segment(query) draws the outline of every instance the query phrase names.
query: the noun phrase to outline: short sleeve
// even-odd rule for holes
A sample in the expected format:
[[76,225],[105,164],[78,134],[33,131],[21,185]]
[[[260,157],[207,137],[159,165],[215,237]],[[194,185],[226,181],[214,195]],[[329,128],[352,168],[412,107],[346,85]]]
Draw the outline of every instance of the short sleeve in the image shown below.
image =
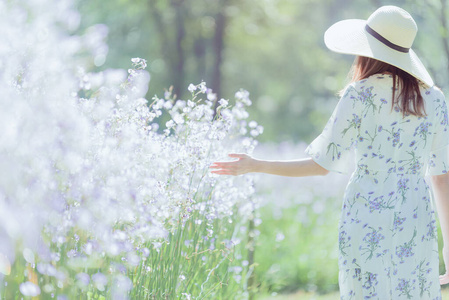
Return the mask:
[[347,173],[351,172],[354,165],[353,147],[356,143],[362,120],[362,116],[356,96],[355,89],[351,84],[346,90],[335,108],[322,133],[309,145],[305,151],[313,160],[327,170],[342,173]]
[[436,105],[435,106],[435,131],[433,136],[429,160],[427,170],[427,175],[439,175],[444,174],[448,172],[448,155],[449,133],[448,114],[446,102],[443,94],[439,92],[439,97],[435,101]]

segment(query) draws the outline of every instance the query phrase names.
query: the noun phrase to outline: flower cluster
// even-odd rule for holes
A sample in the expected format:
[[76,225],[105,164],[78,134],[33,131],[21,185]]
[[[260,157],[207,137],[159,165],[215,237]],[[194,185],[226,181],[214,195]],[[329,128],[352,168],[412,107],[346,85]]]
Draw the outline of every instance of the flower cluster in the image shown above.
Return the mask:
[[339,245],[339,249],[342,253],[346,254],[345,251],[345,249],[351,246],[350,242],[351,238],[347,233],[346,231],[342,231],[340,232],[339,233],[339,237],[338,241]]
[[406,261],[403,259],[410,257],[414,255],[413,249],[416,245],[414,241],[414,239],[416,236],[416,230],[415,228],[414,234],[410,241],[405,243],[402,245],[396,247],[396,255],[401,259],[400,263],[404,263]]
[[[72,284],[84,288],[90,285],[100,292],[109,284],[111,298],[124,298],[134,284],[127,276],[127,267],[138,267],[142,258],[148,256],[151,250],[142,245],[151,241],[157,251],[169,233],[196,212],[208,219],[208,233],[213,239],[213,220],[232,216],[234,207],[243,206],[254,194],[253,179],[248,176],[241,180],[211,176],[207,168],[213,161],[221,159],[229,152],[251,152],[257,143],[253,138],[264,130],[259,124],[247,121],[246,107],[251,104],[247,91],[237,91],[235,105],[221,98],[218,109],[214,112],[214,94],[203,83],[188,86],[192,94],[191,100],[174,99],[169,89],[162,99],[155,96],[150,102],[145,98],[150,77],[145,70],[146,60],[139,58],[132,58],[133,69],[127,70],[108,70],[98,73],[85,72],[91,56],[97,57],[107,47],[102,41],[104,27],[94,26],[83,36],[73,35],[80,17],[69,0],[18,1],[12,3],[0,3],[0,25],[7,33],[0,49],[0,90],[3,96],[0,102],[0,123],[5,130],[0,139],[0,155],[2,167],[0,184],[0,272],[7,276],[12,265],[25,259],[27,281],[20,284],[20,292],[26,296],[36,296],[42,293],[57,294]],[[37,275],[53,279],[57,284],[41,284]],[[87,269],[100,269],[104,271],[89,275]],[[238,213],[247,214],[248,210],[242,209]],[[56,5],[55,9],[42,10]]]
[[407,280],[403,278],[400,278],[397,286],[396,289],[399,293],[398,295],[400,296],[405,295],[409,300],[412,296],[411,295],[411,291],[415,289],[415,280]]
[[374,297],[378,294],[375,291],[375,286],[378,285],[377,274],[369,272],[365,272],[364,277],[364,282],[362,286],[362,288],[363,288],[369,291],[369,296]]
[[407,178],[400,178],[397,183],[397,187],[398,191],[400,191],[404,192],[409,189],[408,185],[409,179]]
[[[370,226],[369,225],[369,229],[371,229],[371,232],[369,232],[364,236],[363,241],[365,243],[359,246],[359,250],[363,251],[361,255],[368,255],[366,259],[366,261],[372,259],[376,251],[380,248],[381,248],[381,241],[385,239],[385,236],[381,233],[382,229],[380,226],[376,231],[376,229]],[[377,253],[376,256],[377,257],[384,255],[386,252],[382,253]]]
[[384,237],[380,232],[381,229],[378,230],[378,231],[374,229],[373,228],[371,233],[367,233],[363,240],[364,241],[369,244],[375,245],[379,244],[380,241],[384,239]]
[[401,225],[405,222],[406,218],[402,218],[398,215],[400,215],[400,212],[395,212],[394,215],[393,231],[401,231],[405,228],[402,226],[401,228]]
[[421,122],[419,126],[415,128],[415,132],[414,132],[413,136],[418,136],[425,141],[427,140],[427,136],[430,134],[429,131],[430,126],[432,126],[432,123],[428,122]]
[[422,239],[422,240],[426,240],[437,239],[437,233],[436,220],[431,220],[427,226],[428,230],[425,236],[423,234]]

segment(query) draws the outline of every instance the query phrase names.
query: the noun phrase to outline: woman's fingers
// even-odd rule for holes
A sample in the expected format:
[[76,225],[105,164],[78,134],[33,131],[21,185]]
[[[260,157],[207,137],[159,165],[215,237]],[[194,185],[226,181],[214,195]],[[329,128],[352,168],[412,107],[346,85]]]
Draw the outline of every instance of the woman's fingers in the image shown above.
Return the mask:
[[446,274],[442,275],[439,277],[440,285],[448,284],[449,282],[449,275],[447,272]]
[[236,175],[236,169],[232,162],[217,162],[213,164],[208,168],[215,169],[211,171],[211,173],[221,175]]
[[241,158],[239,159],[244,158],[248,156],[245,154],[233,153],[228,154],[229,157],[236,158]]
[[209,166],[211,167],[208,168],[228,168],[232,166],[232,164],[231,163],[221,162],[216,162]]
[[217,163],[217,162],[208,167],[212,169],[217,169],[212,171],[210,172],[212,173],[222,175],[233,175],[233,173],[232,173],[234,168],[233,167],[230,163]]
[[213,162],[208,168],[215,169],[211,173],[222,175],[232,175],[234,176],[242,174],[248,173],[247,167],[250,156],[245,154],[235,153],[231,153],[227,155],[233,158],[237,158],[238,160],[231,161],[225,162]]
[[225,170],[217,170],[215,171],[211,171],[211,173],[221,175],[235,175],[229,171]]
[[221,167],[223,166],[218,163],[213,163],[213,164],[208,167],[211,168],[223,168]]
[[[220,162],[213,162],[211,166],[210,166],[211,168],[228,167],[235,165],[236,162],[238,162],[238,161],[234,161],[222,162],[218,161]],[[228,154],[228,156],[234,158],[238,158],[243,159],[241,158],[245,158],[248,156],[245,154],[230,153],[232,154]]]

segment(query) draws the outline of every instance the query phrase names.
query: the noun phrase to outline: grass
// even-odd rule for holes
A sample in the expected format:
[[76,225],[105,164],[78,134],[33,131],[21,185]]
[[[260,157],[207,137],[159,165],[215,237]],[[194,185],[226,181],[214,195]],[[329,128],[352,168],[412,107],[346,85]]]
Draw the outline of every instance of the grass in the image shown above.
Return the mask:
[[[113,298],[120,276],[124,271],[134,287],[129,294],[129,299],[190,299],[192,294],[197,300],[214,299],[248,299],[247,294],[251,292],[252,286],[247,286],[254,267],[247,244],[252,239],[248,237],[251,222],[238,216],[237,208],[230,217],[222,218],[208,219],[205,213],[195,210],[187,220],[180,220],[174,231],[169,233],[167,240],[148,242],[142,245],[136,245],[141,261],[136,265],[127,264],[125,260],[119,259],[127,253],[114,257],[93,257],[92,260],[79,258],[68,258],[68,252],[79,245],[72,238],[61,248],[54,247],[53,251],[60,254],[60,260],[50,262],[56,269],[64,272],[66,280],[60,280],[54,276],[38,272],[35,264],[27,263],[22,255],[18,255],[12,266],[10,275],[5,277],[5,285],[0,287],[0,299],[31,299],[23,296],[19,290],[21,283],[29,281],[41,287],[40,299],[52,299],[51,293],[64,294],[70,299],[102,300]],[[77,274],[82,273],[89,277],[99,272],[110,278],[110,288],[97,288],[95,283],[82,284]],[[81,236],[80,239],[88,239]]]
[[[280,210],[279,216],[273,216],[276,204],[271,204],[259,209],[260,216],[263,221],[259,227],[260,235],[257,239],[257,245],[255,253],[255,260],[257,264],[255,275],[259,288],[259,293],[270,295],[274,293],[281,294],[295,293],[296,290],[315,290],[321,294],[327,294],[337,291],[338,269],[337,255],[338,235],[337,226],[338,216],[333,209],[328,209],[319,214],[313,213],[313,205],[299,205]],[[328,207],[332,207],[332,203],[326,203]]]

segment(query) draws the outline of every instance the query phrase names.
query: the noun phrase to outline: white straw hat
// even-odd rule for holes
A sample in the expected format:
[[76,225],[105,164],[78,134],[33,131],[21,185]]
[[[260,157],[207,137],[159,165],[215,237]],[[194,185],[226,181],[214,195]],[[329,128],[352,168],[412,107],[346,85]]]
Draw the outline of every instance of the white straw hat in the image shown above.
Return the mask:
[[430,86],[434,85],[432,78],[416,54],[411,48],[418,29],[416,23],[408,12],[396,6],[383,6],[376,10],[367,20],[353,19],[344,20],[336,23],[329,28],[325,33],[324,38],[326,46],[331,50],[340,53],[369,57],[382,61],[397,67],[405,71]]

